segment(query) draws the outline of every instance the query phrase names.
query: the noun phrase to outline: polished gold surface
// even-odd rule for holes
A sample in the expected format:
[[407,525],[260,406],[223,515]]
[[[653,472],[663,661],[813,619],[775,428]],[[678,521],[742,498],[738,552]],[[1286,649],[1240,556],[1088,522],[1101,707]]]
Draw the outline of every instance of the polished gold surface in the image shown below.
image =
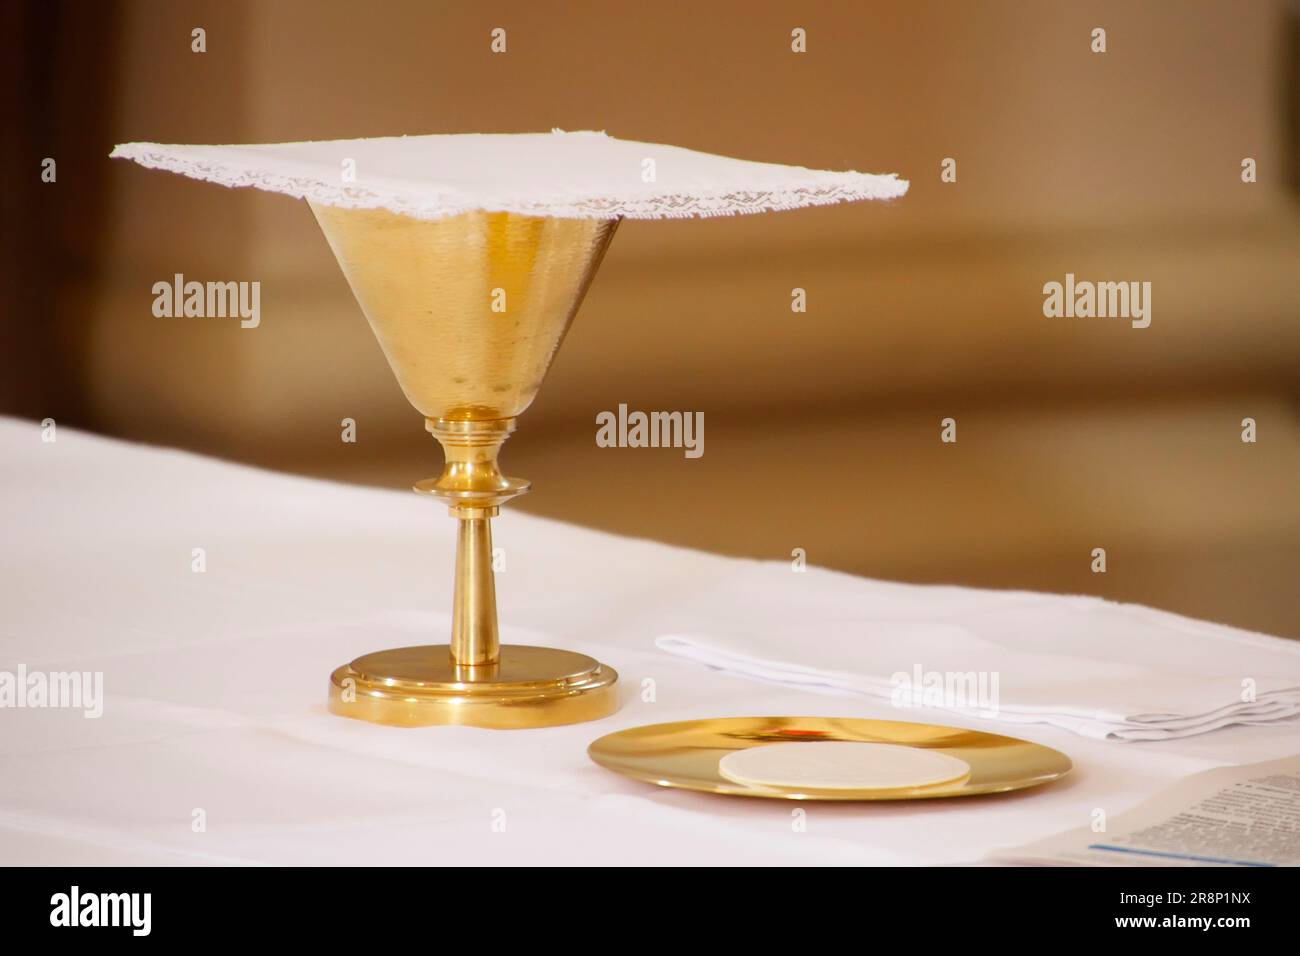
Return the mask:
[[[967,796],[1017,790],[1057,780],[1073,768],[1070,759],[1059,751],[1019,739],[960,728],[917,723],[848,718],[770,716],[763,717],[716,718],[636,727],[603,736],[589,745],[588,754],[599,765],[629,777],[661,786],[741,796],[798,800],[873,801]],[[750,785],[731,781],[720,774],[717,763],[731,752],[767,743],[846,741],[896,744],[937,750],[965,761],[972,768],[969,776],[951,783],[894,789],[820,790]]]
[[500,646],[494,663],[474,666],[456,665],[447,645],[399,648],[367,654],[331,674],[329,707],[332,713],[392,725],[413,727],[440,724],[459,724],[501,729],[514,729],[581,722],[606,716],[617,710],[616,671],[587,656],[558,649],[517,645]]
[[617,225],[617,220],[564,219],[479,211],[435,220],[420,220],[379,209],[349,209],[312,204],[313,211],[408,400],[425,418],[475,421],[512,419],[523,413],[532,402],[598,268]]
[[406,397],[425,418],[425,427],[442,446],[445,462],[441,475],[415,483],[415,490],[442,500],[458,523],[451,643],[371,653],[335,671],[331,678],[330,709],[336,713],[382,723],[406,726],[455,723],[507,728],[560,724],[603,717],[616,710],[616,672],[583,655],[543,648],[500,647],[490,522],[505,502],[531,489],[528,480],[504,476],[497,464],[500,448],[536,395],[616,229],[617,220],[560,219],[477,212],[436,220],[418,220],[380,209],[357,210],[311,204],[312,209]]

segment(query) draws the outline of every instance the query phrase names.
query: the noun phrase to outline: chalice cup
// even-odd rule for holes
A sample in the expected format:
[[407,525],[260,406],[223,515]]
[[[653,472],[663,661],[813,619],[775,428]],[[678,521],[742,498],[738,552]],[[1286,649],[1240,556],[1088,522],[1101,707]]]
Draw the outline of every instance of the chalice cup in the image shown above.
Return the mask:
[[329,709],[337,714],[400,727],[452,724],[497,728],[549,726],[601,718],[617,709],[616,671],[588,656],[560,649],[499,643],[491,523],[501,505],[530,489],[528,480],[504,476],[498,465],[499,450],[535,396],[599,266],[619,220],[567,218],[475,211],[433,220],[418,219],[384,210],[310,205],[404,393],[444,451],[445,465],[440,476],[415,483],[414,490],[443,501],[458,524],[450,643],[379,650],[336,669],[330,677]]

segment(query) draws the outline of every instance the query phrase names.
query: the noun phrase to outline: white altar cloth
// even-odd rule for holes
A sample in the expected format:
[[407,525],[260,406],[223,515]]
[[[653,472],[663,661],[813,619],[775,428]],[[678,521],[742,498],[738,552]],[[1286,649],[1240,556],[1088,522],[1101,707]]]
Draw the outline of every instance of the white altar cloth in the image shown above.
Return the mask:
[[[1180,776],[1216,766],[1275,758],[1300,750],[1296,725],[1233,727],[1186,739],[1133,743],[1093,740],[1051,726],[962,719],[941,711],[909,710],[904,718],[1019,735],[1069,753],[1077,769],[1060,783],[1003,797],[852,805],[801,804],[807,829],[792,827],[792,805],[654,788],[610,773],[587,760],[586,745],[599,735],[639,724],[723,715],[814,714],[900,719],[888,701],[816,693],[719,674],[655,648],[655,619],[673,601],[705,606],[716,586],[748,562],[604,534],[504,510],[496,532],[508,560],[498,582],[504,640],[582,650],[619,669],[624,695],[620,712],[600,722],[517,732],[451,727],[395,729],[332,716],[324,709],[330,669],[367,651],[446,639],[455,526],[442,510],[417,496],[280,475],[176,452],[124,444],[60,427],[54,443],[42,443],[39,423],[0,418],[0,608],[0,670],[103,672],[104,714],[95,720],[74,709],[0,708],[0,864],[774,864],[954,864],[1088,822],[1095,807],[1117,814]],[[850,594],[869,582],[812,568],[803,576]],[[203,549],[206,571],[194,572],[194,549]]]

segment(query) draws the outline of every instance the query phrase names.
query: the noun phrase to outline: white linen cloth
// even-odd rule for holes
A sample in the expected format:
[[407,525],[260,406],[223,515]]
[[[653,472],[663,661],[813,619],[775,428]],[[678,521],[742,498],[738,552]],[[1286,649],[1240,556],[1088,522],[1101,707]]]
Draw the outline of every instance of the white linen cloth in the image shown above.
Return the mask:
[[742,567],[709,593],[709,607],[676,607],[656,643],[662,650],[729,672],[810,689],[848,692],[884,698],[902,709],[926,703],[967,717],[1010,723],[1046,723],[1089,737],[1135,741],[1167,739],[1209,732],[1230,725],[1295,721],[1300,714],[1300,643],[1198,621],[1136,605],[1118,604],[1091,597],[911,585],[859,580],[850,589],[826,573],[805,581],[784,562]]
[[357,208],[381,207],[418,218],[430,219],[476,210],[571,218],[666,218],[754,213],[857,200],[897,198],[907,192],[908,182],[889,175],[826,171],[739,160],[671,146],[619,140],[599,131],[549,133],[424,135],[256,145],[178,145],[131,143],[116,146],[110,156],[229,186],[251,186],[329,205]]
[[[504,508],[495,535],[508,560],[498,580],[504,640],[572,648],[610,663],[621,672],[621,710],[588,724],[513,732],[461,727],[397,729],[336,717],[325,709],[328,674],[337,665],[376,649],[447,639],[455,526],[443,509],[417,495],[285,476],[170,451],[111,441],[59,426],[55,443],[44,443],[38,422],[0,418],[0,670],[92,670],[104,674],[104,715],[89,720],[76,710],[0,708],[0,864],[130,865],[235,863],[373,865],[476,864],[956,864],[1092,821],[1096,807],[1116,814],[1182,776],[1213,767],[1282,757],[1298,750],[1295,725],[1235,727],[1187,739],[1118,746],[1038,723],[1013,732],[1070,754],[1076,769],[1059,783],[1004,797],[869,805],[800,804],[806,826],[792,829],[791,805],[655,788],[606,771],[586,758],[586,745],[603,734],[638,725],[711,716],[806,714],[898,719],[900,712],[879,698],[824,694],[730,677],[655,649],[662,607],[689,607],[715,621],[732,597],[722,583],[750,573],[750,563],[576,528]],[[868,581],[813,568],[783,580],[844,604],[876,593]],[[1005,726],[920,708],[906,719],[1005,730]],[[1231,663],[1239,644],[1206,637],[1192,646]],[[195,548],[203,548],[207,570],[195,573]]]

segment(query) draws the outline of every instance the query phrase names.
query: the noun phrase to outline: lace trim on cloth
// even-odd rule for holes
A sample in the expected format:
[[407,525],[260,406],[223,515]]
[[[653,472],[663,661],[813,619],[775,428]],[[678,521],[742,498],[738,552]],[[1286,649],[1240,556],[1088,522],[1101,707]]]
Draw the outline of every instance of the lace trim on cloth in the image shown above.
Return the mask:
[[245,167],[234,161],[217,162],[179,155],[155,144],[133,143],[116,146],[109,156],[132,160],[148,168],[159,169],[234,188],[249,187],[284,194],[319,204],[349,208],[382,208],[419,219],[435,219],[476,210],[565,218],[620,218],[643,219],[713,217],[769,212],[854,201],[894,199],[907,193],[909,182],[890,175],[796,169],[802,182],[759,190],[732,189],[694,194],[660,193],[638,197],[562,196],[522,199],[508,196],[471,200],[463,195],[426,193],[416,196],[395,187],[380,191],[349,184],[330,184],[313,175],[298,175],[261,168]]

